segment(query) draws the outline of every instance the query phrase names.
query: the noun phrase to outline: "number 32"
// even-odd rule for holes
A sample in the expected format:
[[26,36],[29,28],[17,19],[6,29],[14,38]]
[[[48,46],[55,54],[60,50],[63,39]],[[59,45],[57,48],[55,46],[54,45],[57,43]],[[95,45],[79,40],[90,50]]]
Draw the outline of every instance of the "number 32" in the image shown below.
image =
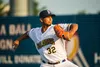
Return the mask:
[[55,53],[56,53],[56,49],[53,45],[52,47],[46,49],[48,50],[48,54]]

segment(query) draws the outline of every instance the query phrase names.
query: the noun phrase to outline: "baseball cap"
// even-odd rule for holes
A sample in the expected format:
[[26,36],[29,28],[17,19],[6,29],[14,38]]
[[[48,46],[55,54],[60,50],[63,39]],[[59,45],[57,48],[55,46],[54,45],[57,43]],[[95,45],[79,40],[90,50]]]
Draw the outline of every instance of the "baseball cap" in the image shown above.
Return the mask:
[[55,16],[55,14],[52,14],[50,10],[44,10],[40,12],[39,16],[40,18],[44,18],[48,16]]

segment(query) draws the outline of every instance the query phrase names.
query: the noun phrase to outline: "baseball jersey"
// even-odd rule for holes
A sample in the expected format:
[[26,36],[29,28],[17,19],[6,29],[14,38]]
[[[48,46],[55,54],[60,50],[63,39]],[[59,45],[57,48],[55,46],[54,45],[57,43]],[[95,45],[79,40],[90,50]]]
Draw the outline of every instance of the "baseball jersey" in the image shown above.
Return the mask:
[[[65,48],[65,41],[62,39],[57,37],[54,30],[54,25],[50,25],[52,26],[49,26],[47,30],[46,30],[43,34],[41,30],[43,28],[41,27],[33,28],[28,32],[28,36],[32,39],[35,44],[36,48],[40,55],[42,60],[46,62],[50,62],[54,63],[58,61],[60,61],[67,58],[67,54]],[[69,24],[58,24],[65,30],[66,30],[68,25]]]

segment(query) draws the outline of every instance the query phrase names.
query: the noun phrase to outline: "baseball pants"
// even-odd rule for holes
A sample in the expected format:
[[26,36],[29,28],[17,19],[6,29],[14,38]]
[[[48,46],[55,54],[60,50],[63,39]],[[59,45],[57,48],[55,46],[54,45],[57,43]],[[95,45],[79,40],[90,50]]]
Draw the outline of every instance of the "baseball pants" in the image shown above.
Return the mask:
[[78,66],[71,62],[67,60],[66,61],[58,64],[54,64],[42,63],[40,67],[78,67]]

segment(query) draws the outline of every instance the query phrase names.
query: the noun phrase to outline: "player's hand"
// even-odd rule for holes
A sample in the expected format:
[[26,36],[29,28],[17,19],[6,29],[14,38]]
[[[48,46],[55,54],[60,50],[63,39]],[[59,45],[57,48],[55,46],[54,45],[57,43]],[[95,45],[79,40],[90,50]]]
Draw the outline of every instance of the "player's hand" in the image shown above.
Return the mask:
[[17,48],[19,44],[19,40],[15,40],[13,44],[13,49],[16,49]]

